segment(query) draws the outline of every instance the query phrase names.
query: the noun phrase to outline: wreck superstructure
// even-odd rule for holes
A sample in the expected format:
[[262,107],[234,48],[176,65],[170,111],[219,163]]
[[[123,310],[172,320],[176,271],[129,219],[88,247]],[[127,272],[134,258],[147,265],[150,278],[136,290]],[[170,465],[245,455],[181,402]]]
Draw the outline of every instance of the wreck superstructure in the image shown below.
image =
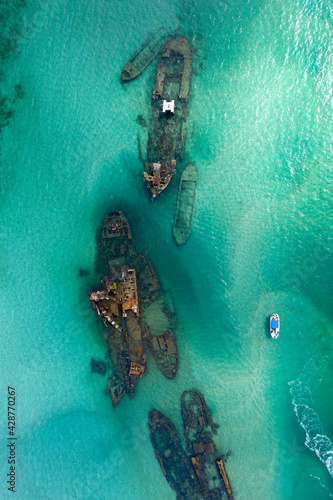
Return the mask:
[[184,392],[181,399],[181,409],[185,432],[186,440],[192,463],[201,486],[204,497],[212,500],[225,499],[233,500],[233,496],[222,458],[216,448],[213,437],[218,427],[212,420],[203,395],[197,391],[193,390]]
[[[98,240],[99,246],[97,268],[101,276],[101,287],[91,293],[90,298],[93,306],[106,328],[105,340],[108,347],[107,356],[111,358],[113,365],[113,374],[109,377],[106,392],[110,396],[115,406],[126,393],[131,398],[134,394],[134,386],[137,380],[144,374],[146,363],[146,348],[150,347],[159,368],[169,378],[174,378],[178,368],[178,353],[172,328],[174,324],[173,314],[165,300],[154,268],[146,255],[138,252],[132,243],[132,236],[130,227],[126,218],[122,212],[112,212],[105,217]],[[165,328],[165,332],[160,332],[153,322],[156,317]],[[153,308],[155,317],[150,313]]]
[[110,274],[102,277],[102,283],[103,287],[101,291],[92,292],[90,298],[98,314],[106,327],[113,328],[118,331],[119,342],[121,343],[121,353],[124,357],[128,366],[127,374],[129,386],[126,391],[132,394],[132,388],[138,378],[142,376],[145,370],[145,360],[139,310],[136,277],[136,273],[135,269],[131,269],[127,266],[116,267],[115,266],[110,269]]
[[145,165],[144,179],[154,198],[168,186],[176,167],[176,161],[182,159],[184,151],[186,138],[186,130],[187,110],[192,68],[192,59],[191,48],[186,38],[181,36],[167,41],[163,48],[158,67],[153,95],[153,101],[152,116],[149,129],[148,148],[148,160]]

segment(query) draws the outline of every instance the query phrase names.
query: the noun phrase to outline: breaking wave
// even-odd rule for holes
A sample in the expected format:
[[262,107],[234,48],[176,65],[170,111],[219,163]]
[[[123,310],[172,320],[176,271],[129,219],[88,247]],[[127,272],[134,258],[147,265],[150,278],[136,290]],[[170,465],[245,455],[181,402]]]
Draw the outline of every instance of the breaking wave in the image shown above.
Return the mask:
[[[317,457],[324,463],[333,478],[333,444],[329,437],[324,435],[320,419],[313,407],[314,405],[309,380],[316,380],[315,385],[318,385],[327,366],[327,358],[321,358],[317,357],[306,364],[300,376],[297,380],[288,383],[290,387],[290,392],[293,398],[292,403],[299,423],[305,431],[306,435],[305,445],[312,451],[316,453]],[[313,389],[314,383],[311,384]]]

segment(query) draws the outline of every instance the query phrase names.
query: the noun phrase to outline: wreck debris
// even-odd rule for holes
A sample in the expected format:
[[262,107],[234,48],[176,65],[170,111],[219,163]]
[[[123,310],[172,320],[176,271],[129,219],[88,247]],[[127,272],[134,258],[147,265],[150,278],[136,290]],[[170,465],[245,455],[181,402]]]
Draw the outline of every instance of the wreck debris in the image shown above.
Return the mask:
[[106,371],[106,363],[102,361],[98,361],[93,358],[91,358],[91,372],[93,373],[97,373],[101,375],[105,375]]

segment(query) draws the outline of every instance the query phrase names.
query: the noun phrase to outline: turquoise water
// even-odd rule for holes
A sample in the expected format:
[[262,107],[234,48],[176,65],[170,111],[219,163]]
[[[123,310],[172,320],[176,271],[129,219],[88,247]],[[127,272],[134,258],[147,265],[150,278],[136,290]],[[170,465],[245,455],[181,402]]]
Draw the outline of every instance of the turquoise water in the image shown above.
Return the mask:
[[[1,107],[10,115],[1,120],[0,211],[0,281],[2,329],[1,358],[1,497],[7,497],[6,397],[7,385],[17,388],[17,499],[175,499],[162,474],[150,443],[147,422],[150,409],[163,411],[181,430],[180,393],[194,387],[203,392],[214,419],[221,425],[216,441],[222,453],[232,452],[226,464],[236,499],[333,499],[333,359],[333,267],[333,228],[331,186],[333,150],[332,99],[333,83],[332,22],[333,8],[330,2],[216,1],[136,1],[2,0],[3,26],[1,53],[1,89],[7,100]],[[146,376],[138,383],[134,400],[123,399],[115,410],[103,392],[107,380],[90,372],[90,357],[102,358],[106,349],[101,337],[102,329],[88,301],[89,289],[100,278],[94,274],[95,233],[107,211],[123,209],[131,225],[135,244],[151,258],[164,288],[172,294],[178,318],[177,337],[181,365],[175,381],[166,380],[149,357]],[[188,135],[184,163],[195,161],[200,175],[192,237],[182,249],[174,245],[171,228],[180,168],[165,194],[152,203],[144,187],[137,149],[137,133],[144,140],[146,132],[135,120],[142,113],[148,122],[156,62],[130,84],[121,86],[120,73],[125,62],[150,33],[162,25],[181,30],[194,48]],[[281,315],[281,336],[275,343],[267,337],[268,317],[274,311]],[[89,276],[79,277],[79,268],[89,270]],[[17,85],[25,94],[17,98]]]

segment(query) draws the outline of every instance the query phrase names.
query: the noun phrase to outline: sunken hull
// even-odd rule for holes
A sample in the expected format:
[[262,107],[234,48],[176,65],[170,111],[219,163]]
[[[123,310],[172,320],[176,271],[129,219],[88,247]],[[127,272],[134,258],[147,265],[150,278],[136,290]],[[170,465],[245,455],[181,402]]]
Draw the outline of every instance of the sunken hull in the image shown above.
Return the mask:
[[[192,65],[191,47],[184,37],[178,37],[168,41],[163,48],[158,67],[153,95],[153,101],[152,116],[149,129],[148,146],[148,160],[145,165],[146,172],[144,174],[146,184],[154,197],[161,193],[168,185],[174,173],[177,160],[183,159],[186,137],[186,130],[187,108],[191,77]],[[174,100],[174,109],[170,111],[164,107],[165,102],[170,103]]]
[[141,74],[159,54],[166,39],[167,36],[166,32],[161,34],[158,32],[152,34],[135,53],[128,61],[125,65],[122,71],[121,78],[122,82],[127,82],[132,80]]
[[106,328],[104,336],[108,348],[107,357],[111,358],[113,366],[113,373],[108,379],[108,384],[106,392],[111,398],[115,406],[126,393],[131,399],[134,395],[134,386],[138,379],[144,374],[146,363],[146,349],[155,344],[154,337],[160,333],[153,320],[157,318],[165,329],[166,343],[160,342],[162,348],[153,350],[154,357],[159,368],[168,378],[172,378],[176,375],[178,367],[178,355],[174,338],[169,331],[174,325],[174,317],[165,300],[154,268],[146,255],[138,252],[132,243],[132,234],[126,217],[120,212],[112,212],[105,217],[98,239],[97,269],[102,276],[100,288],[92,292],[90,298],[93,306]]
[[198,179],[198,173],[196,167],[193,163],[190,163],[184,170],[182,174],[179,186],[177,202],[173,227],[173,233],[175,240],[178,245],[183,245],[188,239],[191,233],[196,187]]
[[194,500],[198,500],[202,498],[199,494],[199,485],[193,469],[184,450],[175,427],[171,421],[161,413],[154,409],[149,415],[149,425],[151,441],[155,452],[156,457],[159,463],[163,473],[170,486],[176,491],[178,499]]
[[181,403],[181,409],[184,426],[187,445],[195,471],[200,482],[201,488],[205,498],[214,499],[224,499],[228,495],[229,500],[233,500],[233,496],[225,469],[223,460],[218,452],[212,439],[218,427],[212,420],[204,398],[200,392],[196,391],[187,391],[182,394]]

